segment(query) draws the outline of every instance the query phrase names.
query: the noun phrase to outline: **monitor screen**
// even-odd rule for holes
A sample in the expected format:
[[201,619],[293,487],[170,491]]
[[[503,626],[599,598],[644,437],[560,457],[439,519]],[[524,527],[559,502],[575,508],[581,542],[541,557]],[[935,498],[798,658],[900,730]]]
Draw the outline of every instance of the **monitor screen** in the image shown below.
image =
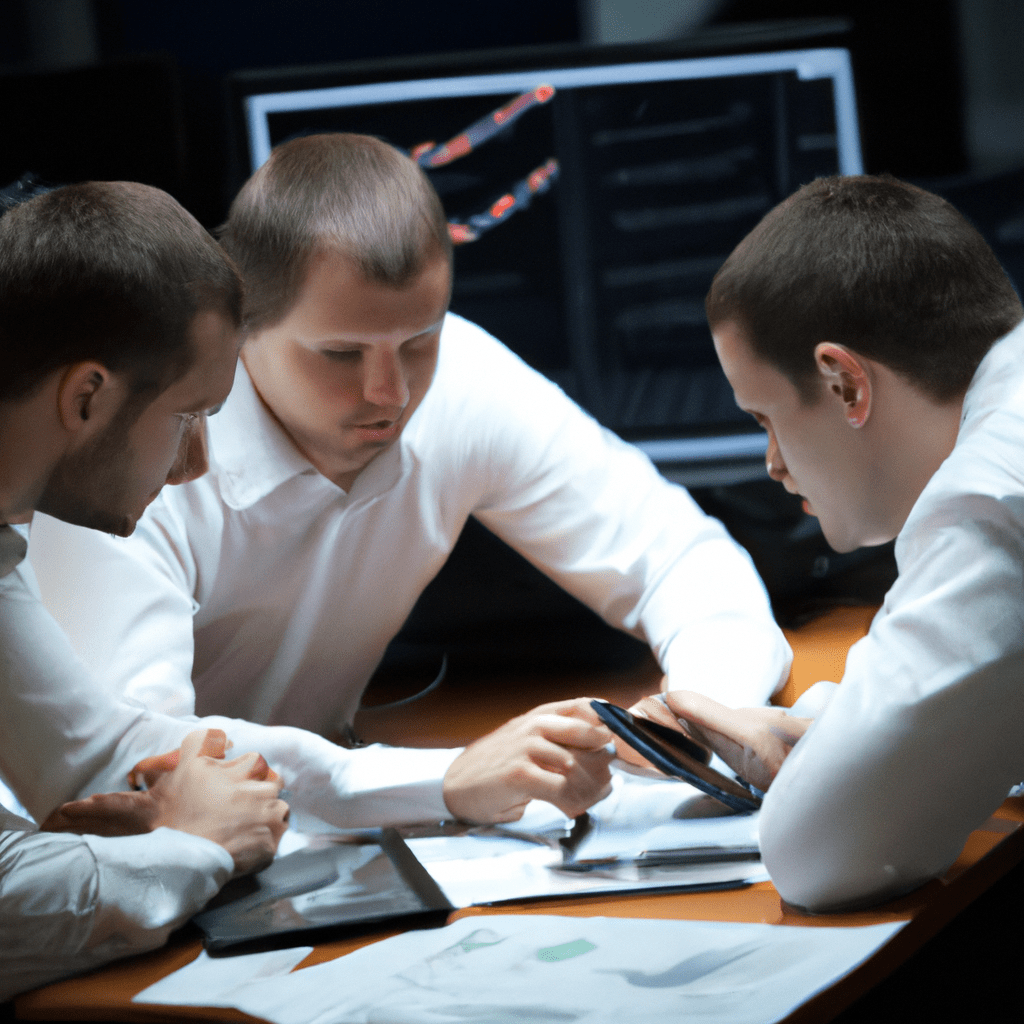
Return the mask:
[[517,69],[513,50],[488,71],[415,73],[373,81],[365,68],[351,77],[340,67],[288,78],[248,77],[238,95],[250,171],[263,164],[273,146],[302,133],[340,131],[374,134],[409,153],[427,172],[446,207],[456,248],[452,310],[483,326],[617,433],[641,446],[669,475],[688,483],[727,480],[762,471],[766,437],[737,408],[717,362],[704,316],[703,298],[718,265],[765,212],[800,185],[821,175],[862,172],[851,62],[845,47],[822,47],[664,59],[640,49],[582,65],[532,60]]

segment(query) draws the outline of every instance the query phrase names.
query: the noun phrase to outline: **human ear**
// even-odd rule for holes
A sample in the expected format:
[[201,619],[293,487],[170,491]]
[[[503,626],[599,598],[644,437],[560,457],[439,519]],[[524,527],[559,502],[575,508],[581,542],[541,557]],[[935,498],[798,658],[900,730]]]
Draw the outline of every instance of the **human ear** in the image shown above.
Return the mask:
[[871,379],[863,362],[859,357],[844,346],[822,341],[815,347],[814,356],[818,370],[832,394],[841,400],[846,420],[851,427],[858,429],[866,423],[870,415],[872,398],[872,388]]
[[96,361],[84,361],[67,366],[59,380],[57,390],[57,412],[63,428],[73,433],[87,428],[91,423],[112,413],[119,403],[113,393],[117,391],[110,371]]

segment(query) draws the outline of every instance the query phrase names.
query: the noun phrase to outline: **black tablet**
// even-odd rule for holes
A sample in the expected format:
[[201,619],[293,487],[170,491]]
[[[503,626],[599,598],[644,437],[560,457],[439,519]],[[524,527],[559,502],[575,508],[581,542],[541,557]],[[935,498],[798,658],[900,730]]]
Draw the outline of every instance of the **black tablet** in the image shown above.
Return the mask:
[[247,952],[261,949],[308,944],[379,927],[425,927],[443,924],[453,907],[394,829],[381,829],[370,835],[321,837],[316,844],[278,858],[264,871],[229,882],[204,910],[191,919],[204,933],[204,945],[209,953]]
[[683,733],[653,721],[635,716],[620,707],[606,702],[593,700],[590,705],[612,732],[667,775],[682,779],[736,811],[747,812],[760,808],[761,799],[741,783],[707,766],[709,752]]

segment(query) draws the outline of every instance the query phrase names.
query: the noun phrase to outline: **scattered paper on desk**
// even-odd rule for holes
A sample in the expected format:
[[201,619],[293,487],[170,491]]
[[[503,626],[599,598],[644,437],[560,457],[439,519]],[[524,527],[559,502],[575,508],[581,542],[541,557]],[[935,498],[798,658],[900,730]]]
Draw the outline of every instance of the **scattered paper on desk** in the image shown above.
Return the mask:
[[558,870],[563,858],[559,851],[510,838],[467,837],[460,840],[410,840],[408,845],[442,890],[451,904],[457,907],[516,900],[634,890],[640,888],[725,888],[738,887],[769,878],[760,861],[717,862],[679,866],[638,867],[632,864],[607,866],[580,873]]
[[[560,895],[578,895],[648,888],[726,888],[768,879],[760,859],[735,860],[728,857],[729,851],[758,849],[757,814],[735,814],[685,782],[662,778],[655,780],[616,769],[610,795],[590,809],[591,830],[574,851],[576,862],[620,858],[626,863],[593,866],[590,871],[560,871],[564,859],[559,840],[572,822],[559,814],[545,818],[542,809],[532,806],[523,820],[501,828],[477,828],[469,835],[407,838],[407,845],[456,907]],[[628,863],[642,854],[668,850],[680,851],[697,849],[723,851],[719,861],[710,852],[706,862],[644,867]]]
[[277,1024],[433,1024],[485,1020],[490,1024],[530,1021],[571,1021],[580,1024],[622,1024],[623,1020],[655,1024],[695,1020],[726,1024],[767,1024],[781,1019],[869,957],[902,926],[902,922],[852,928],[796,927],[731,923],[519,915],[469,917],[442,929],[408,933],[376,943],[334,961],[234,988],[231,1006]]
[[208,1006],[232,1006],[236,991],[250,984],[287,975],[312,951],[313,947],[306,946],[228,957],[211,958],[204,951],[191,963],[157,982],[133,997],[133,1002],[158,1004]]

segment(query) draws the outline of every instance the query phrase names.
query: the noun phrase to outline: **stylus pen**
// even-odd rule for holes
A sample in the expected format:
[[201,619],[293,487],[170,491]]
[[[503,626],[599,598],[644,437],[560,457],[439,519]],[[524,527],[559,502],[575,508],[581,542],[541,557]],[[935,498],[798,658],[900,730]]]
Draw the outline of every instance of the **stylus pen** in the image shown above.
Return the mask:
[[756,845],[735,847],[699,847],[643,853],[633,858],[610,857],[606,859],[572,861],[558,865],[558,870],[580,873],[605,870],[618,867],[649,868],[694,865],[708,863],[722,863],[760,859],[760,850]]

